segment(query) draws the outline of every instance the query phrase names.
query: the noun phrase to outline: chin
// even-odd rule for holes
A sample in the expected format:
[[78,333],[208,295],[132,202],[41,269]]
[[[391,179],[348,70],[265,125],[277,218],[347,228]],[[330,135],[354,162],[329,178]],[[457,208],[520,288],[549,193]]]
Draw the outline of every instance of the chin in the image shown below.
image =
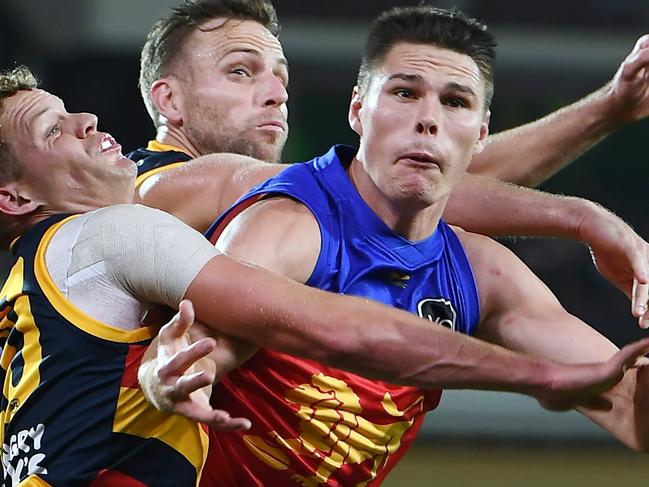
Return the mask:
[[267,146],[263,147],[255,147],[251,156],[252,157],[259,160],[270,163],[279,163],[281,159],[281,150],[276,146]]

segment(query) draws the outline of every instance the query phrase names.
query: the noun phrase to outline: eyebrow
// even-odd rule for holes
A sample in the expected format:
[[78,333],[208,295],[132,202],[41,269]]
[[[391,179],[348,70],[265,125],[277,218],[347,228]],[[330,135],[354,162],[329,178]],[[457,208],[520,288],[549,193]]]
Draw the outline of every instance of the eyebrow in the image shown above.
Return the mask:
[[[263,57],[260,51],[256,49],[252,48],[233,48],[223,53],[222,57],[221,55],[221,59],[222,59],[231,54],[241,53],[254,55],[258,57]],[[278,60],[279,64],[285,66],[288,70],[288,60],[284,57],[280,57]]]
[[397,73],[392,75],[388,78],[388,82],[394,79],[398,79],[409,82],[413,82],[422,83],[424,80],[422,76],[421,75],[413,74]]
[[[416,74],[396,73],[388,77],[388,81],[396,79],[402,80],[407,82],[416,83],[425,83],[424,78],[420,75]],[[449,82],[443,88],[448,89],[459,91],[470,95],[477,96],[473,88],[468,85],[456,82]]]
[[463,84],[455,82],[450,82],[452,83],[448,83],[445,87],[448,89],[456,90],[461,92],[475,96],[477,96],[474,90],[470,86]]

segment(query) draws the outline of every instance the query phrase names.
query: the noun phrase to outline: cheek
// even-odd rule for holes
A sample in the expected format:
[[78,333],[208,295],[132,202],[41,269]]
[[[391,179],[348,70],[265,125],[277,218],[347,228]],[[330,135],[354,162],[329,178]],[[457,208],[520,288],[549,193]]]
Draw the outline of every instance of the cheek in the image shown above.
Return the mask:
[[397,128],[404,126],[405,122],[387,111],[377,110],[370,114],[368,114],[364,117],[361,117],[361,121],[364,135],[366,139],[372,139],[375,143],[379,143],[392,136],[396,136]]

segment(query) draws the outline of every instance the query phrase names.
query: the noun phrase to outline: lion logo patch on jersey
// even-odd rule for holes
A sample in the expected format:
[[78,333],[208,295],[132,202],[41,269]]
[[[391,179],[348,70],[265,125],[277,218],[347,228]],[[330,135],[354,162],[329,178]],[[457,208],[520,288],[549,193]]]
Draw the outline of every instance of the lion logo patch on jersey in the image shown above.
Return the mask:
[[413,425],[415,416],[422,411],[424,396],[417,396],[402,411],[394,402],[389,392],[385,392],[381,405],[387,420],[385,424],[374,423],[364,417],[364,410],[359,396],[342,380],[321,373],[312,376],[310,384],[302,384],[287,392],[286,399],[299,407],[297,414],[299,421],[299,434],[295,437],[285,438],[275,431],[269,431],[266,438],[253,435],[244,435],[243,439],[252,453],[269,466],[277,470],[287,470],[291,465],[290,453],[301,457],[303,462],[311,460],[313,470],[310,475],[293,474],[292,481],[303,487],[316,487],[328,484],[337,471],[348,465],[371,462],[368,478],[353,484],[357,487],[363,487],[376,477],[379,469],[387,463],[387,458],[399,449],[403,435]]
[[452,304],[448,299],[442,298],[427,298],[419,301],[417,305],[417,312],[419,316],[430,321],[446,327],[454,331],[456,330],[456,312]]

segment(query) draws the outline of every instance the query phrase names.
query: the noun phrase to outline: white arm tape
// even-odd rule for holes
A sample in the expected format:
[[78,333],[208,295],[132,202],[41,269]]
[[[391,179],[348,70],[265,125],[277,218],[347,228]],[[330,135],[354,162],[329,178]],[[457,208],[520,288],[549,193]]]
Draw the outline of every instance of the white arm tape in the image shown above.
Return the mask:
[[[121,288],[141,302],[163,304],[176,308],[184,296],[190,284],[207,262],[219,253],[200,233],[192,229],[176,218],[162,211],[139,205],[118,205],[98,210],[91,215],[85,225],[88,235],[100,239],[101,254],[105,262],[107,276],[112,277]],[[82,258],[88,252],[81,251],[73,253],[72,268],[85,263],[76,261],[75,254]]]

